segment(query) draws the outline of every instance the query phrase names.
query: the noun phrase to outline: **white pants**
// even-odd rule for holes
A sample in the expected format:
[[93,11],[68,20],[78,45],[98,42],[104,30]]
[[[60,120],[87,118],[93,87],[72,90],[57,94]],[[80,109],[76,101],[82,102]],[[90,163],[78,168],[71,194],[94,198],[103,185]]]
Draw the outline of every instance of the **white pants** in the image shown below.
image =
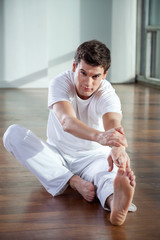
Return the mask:
[[105,202],[108,197],[113,193],[113,183],[117,170],[115,166],[112,172],[108,172],[108,168],[109,168],[107,160],[109,153],[104,151],[96,153],[91,153],[87,155],[81,155],[76,158],[72,156],[72,152],[70,156],[63,154],[56,149],[40,139],[29,130],[21,126],[17,125],[11,125],[7,130],[4,135],[3,140],[5,148],[22,164],[30,170],[39,180],[48,192],[54,196],[61,194],[67,188],[69,179],[75,174],[88,181],[93,183],[97,190],[96,191],[97,196],[101,203],[102,207],[106,208],[105,207]]

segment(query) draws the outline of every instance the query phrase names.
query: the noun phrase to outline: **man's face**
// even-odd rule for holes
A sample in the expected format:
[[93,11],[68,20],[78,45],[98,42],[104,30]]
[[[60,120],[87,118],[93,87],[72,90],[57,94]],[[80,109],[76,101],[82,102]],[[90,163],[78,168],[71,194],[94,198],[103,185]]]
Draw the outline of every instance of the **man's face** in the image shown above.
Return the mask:
[[89,98],[100,86],[101,85],[101,81],[106,78],[107,73],[108,72],[104,73],[104,68],[101,66],[93,66],[86,64],[84,60],[81,60],[77,67],[76,66],[74,61],[73,63],[73,67],[72,69],[74,73],[75,71],[75,80],[74,78],[77,93],[80,98],[85,100]]

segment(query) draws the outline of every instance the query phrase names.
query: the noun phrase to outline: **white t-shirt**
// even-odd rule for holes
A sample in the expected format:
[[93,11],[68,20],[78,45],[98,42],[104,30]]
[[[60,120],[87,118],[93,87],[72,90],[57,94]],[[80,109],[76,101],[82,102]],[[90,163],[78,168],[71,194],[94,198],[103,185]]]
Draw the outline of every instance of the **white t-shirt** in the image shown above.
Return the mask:
[[98,150],[102,145],[92,141],[84,140],[74,136],[71,134],[64,131],[59,121],[55,115],[52,109],[52,105],[57,102],[63,101],[67,101],[71,103],[75,111],[77,118],[89,126],[100,131],[104,131],[102,118],[105,113],[112,112],[116,112],[121,114],[121,106],[120,101],[113,88],[110,83],[106,80],[102,80],[100,88],[88,99],[84,100],[78,97],[75,89],[74,78],[74,72],[70,71],[66,71],[55,78],[51,81],[49,87],[48,102],[48,106],[50,110],[48,121],[47,132],[47,142],[51,145],[55,146],[62,152],[70,155],[70,154],[88,151],[93,150]]

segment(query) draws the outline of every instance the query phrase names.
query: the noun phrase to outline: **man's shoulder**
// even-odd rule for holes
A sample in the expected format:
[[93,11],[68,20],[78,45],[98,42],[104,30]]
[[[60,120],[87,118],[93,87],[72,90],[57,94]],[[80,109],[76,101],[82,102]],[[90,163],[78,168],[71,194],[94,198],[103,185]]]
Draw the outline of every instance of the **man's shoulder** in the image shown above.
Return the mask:
[[73,82],[74,76],[72,71],[71,70],[67,70],[63,72],[54,77],[51,81],[53,82],[56,81],[68,81],[66,80]]
[[69,70],[67,71],[65,71],[61,73],[52,79],[51,80],[49,84],[49,90],[55,93],[56,91],[57,93],[61,92],[65,93],[66,92],[68,94],[73,94],[74,90],[74,75],[73,71]]
[[102,80],[101,85],[97,92],[98,96],[99,96],[110,93],[111,92],[115,92],[115,91],[111,84],[108,80],[104,79],[106,80]]
[[112,85],[111,84],[108,80],[104,79],[101,84],[101,88],[99,89],[103,89],[108,90],[106,89],[110,90],[108,89],[113,89]]

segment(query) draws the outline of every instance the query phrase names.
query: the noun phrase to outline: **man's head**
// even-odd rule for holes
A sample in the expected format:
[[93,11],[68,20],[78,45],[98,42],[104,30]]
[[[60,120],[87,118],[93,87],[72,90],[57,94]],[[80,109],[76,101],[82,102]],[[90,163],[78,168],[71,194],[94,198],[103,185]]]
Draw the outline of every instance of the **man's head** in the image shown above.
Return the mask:
[[111,62],[110,51],[106,46],[106,45],[96,40],[93,40],[82,43],[79,47],[78,47],[74,58],[76,66],[78,66],[78,62],[79,64],[81,60],[84,60],[88,65],[95,66],[102,66],[104,69],[104,74],[109,69]]
[[90,98],[95,91],[100,87],[102,80],[104,80],[107,74],[111,62],[109,49],[102,43],[96,40],[92,40],[92,41],[85,42],[79,46],[76,52],[73,64],[73,68],[72,69],[74,73],[75,71],[75,75],[74,77],[76,90],[79,97],[85,100],[86,99]]

